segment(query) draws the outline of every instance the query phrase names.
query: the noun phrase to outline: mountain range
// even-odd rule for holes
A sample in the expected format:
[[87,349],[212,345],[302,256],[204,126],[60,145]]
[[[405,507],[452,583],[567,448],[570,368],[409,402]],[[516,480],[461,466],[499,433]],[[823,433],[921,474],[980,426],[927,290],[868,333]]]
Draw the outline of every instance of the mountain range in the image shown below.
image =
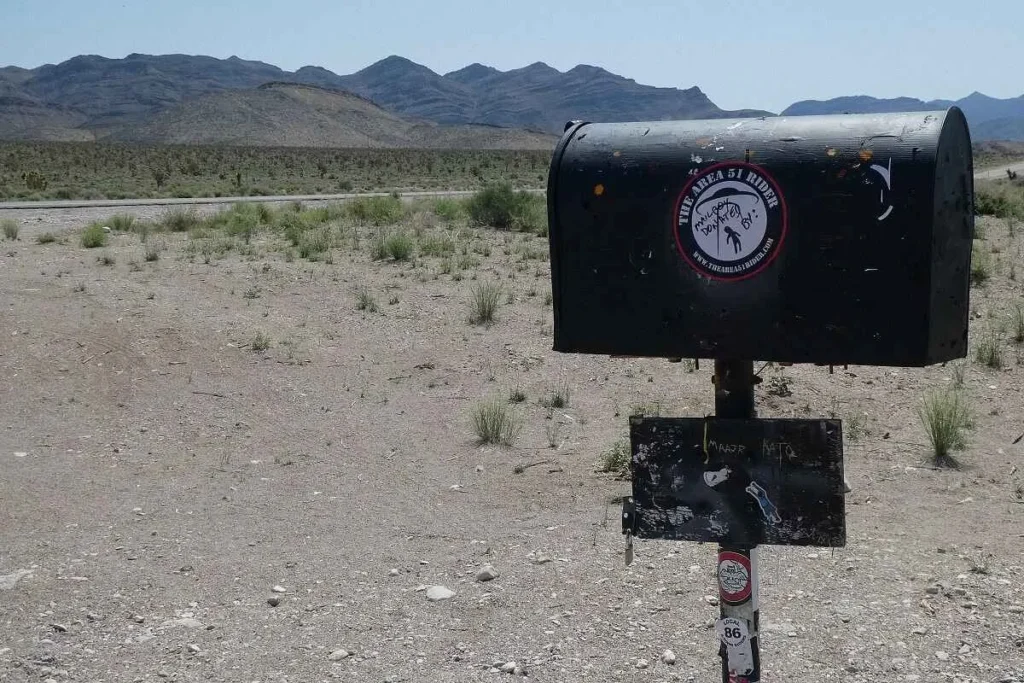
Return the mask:
[[[201,56],[132,54],[122,59],[86,55],[32,69],[11,66],[0,68],[0,139],[45,140],[98,140],[156,143],[212,143],[295,146],[370,147],[471,147],[550,148],[567,120],[616,121],[773,116],[772,112],[757,110],[726,111],[718,107],[696,86],[685,89],[651,87],[594,66],[579,65],[564,73],[540,62],[506,72],[477,63],[442,75],[402,57],[390,56],[355,73],[343,76],[314,65],[289,72],[264,62]],[[1024,97],[1000,100],[976,93],[957,102],[855,97],[799,102],[784,110],[783,115],[933,109],[958,104],[967,112],[975,139],[1024,139]]]

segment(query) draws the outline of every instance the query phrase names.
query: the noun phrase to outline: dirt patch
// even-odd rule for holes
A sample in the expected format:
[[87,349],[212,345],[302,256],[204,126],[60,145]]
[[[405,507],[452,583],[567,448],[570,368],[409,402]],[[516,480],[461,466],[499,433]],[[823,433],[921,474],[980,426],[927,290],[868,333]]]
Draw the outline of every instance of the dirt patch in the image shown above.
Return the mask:
[[[205,261],[185,235],[150,235],[165,246],[158,260],[146,262],[138,235],[113,234],[107,249],[83,250],[77,240],[37,245],[31,226],[17,242],[0,242],[0,473],[1,680],[478,681],[525,673],[539,681],[717,681],[714,548],[697,544],[637,542],[635,564],[625,567],[617,501],[629,484],[596,472],[602,453],[624,435],[630,406],[658,401],[664,415],[702,415],[713,410],[709,365],[553,354],[546,240],[529,235],[476,231],[466,237],[466,268],[448,273],[442,256],[400,262],[371,260],[368,236],[334,249],[331,263],[287,260],[275,237],[256,234],[245,256],[231,250]],[[960,471],[930,469],[925,435],[915,412],[924,391],[953,382],[955,368],[762,368],[768,384],[788,391],[758,392],[758,414],[769,418],[836,414],[847,423],[848,547],[841,549],[762,548],[762,657],[765,680],[1007,681],[1024,679],[1022,448],[1021,351],[1005,330],[1022,287],[1007,276],[1020,244],[999,221],[984,222],[993,275],[974,294],[973,337],[1001,325],[1004,368],[994,371],[968,359],[963,382],[976,421]],[[518,389],[524,400],[510,405],[522,425],[512,447],[477,446],[471,415],[483,399],[508,396]],[[490,326],[468,323],[473,284],[494,281],[503,287],[496,318]],[[86,224],[92,215],[65,213],[40,221],[53,230]],[[252,349],[258,333],[270,343],[264,351]],[[360,292],[377,304],[359,310]],[[480,581],[485,564],[497,576]]]

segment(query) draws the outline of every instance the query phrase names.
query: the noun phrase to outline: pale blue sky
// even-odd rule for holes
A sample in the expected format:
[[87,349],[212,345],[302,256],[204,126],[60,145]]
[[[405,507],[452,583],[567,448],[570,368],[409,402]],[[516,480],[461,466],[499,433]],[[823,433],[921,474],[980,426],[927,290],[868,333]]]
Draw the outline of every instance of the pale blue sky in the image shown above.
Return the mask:
[[347,74],[391,54],[402,55],[442,73],[476,61],[506,70],[541,60],[563,71],[579,63],[593,64],[646,84],[676,87],[699,86],[719,106],[730,109],[749,107],[778,111],[796,100],[854,94],[956,99],[976,90],[999,98],[1024,95],[1024,0],[703,0],[644,0],[592,3],[545,0],[519,0],[513,3],[460,0],[291,0],[283,3],[266,0],[0,0],[0,64],[32,67],[87,53],[119,58],[134,52],[204,54],[219,57],[237,56],[269,62],[291,71],[309,63]]

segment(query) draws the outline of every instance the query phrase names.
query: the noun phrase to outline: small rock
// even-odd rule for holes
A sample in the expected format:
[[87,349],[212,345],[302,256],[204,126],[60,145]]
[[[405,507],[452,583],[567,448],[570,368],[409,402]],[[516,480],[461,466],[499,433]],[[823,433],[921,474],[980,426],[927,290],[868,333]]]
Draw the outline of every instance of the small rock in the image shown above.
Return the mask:
[[912,630],[913,635],[918,635],[923,636],[928,634],[928,628],[924,627],[918,627]]
[[541,565],[549,563],[553,561],[551,557],[545,554],[538,554],[533,558],[532,563],[537,565]]
[[344,648],[332,651],[328,656],[329,661],[340,661],[346,659],[352,654]]
[[850,615],[842,614],[843,615],[839,615],[839,618],[842,623],[850,623],[852,619]]
[[844,493],[848,493],[852,492],[852,488],[847,480],[844,477]]
[[440,601],[447,600],[455,596],[455,593],[451,590],[444,586],[436,585],[428,588],[426,592],[426,596],[429,601]]
[[1010,613],[1020,614],[1024,613],[1024,606],[1018,605],[1012,605],[1007,608]]
[[943,662],[948,661],[949,657],[948,653],[944,651],[937,651],[935,654],[936,658]]
[[201,647],[196,644],[190,644],[186,647],[191,654],[199,654],[201,651]]
[[271,588],[272,592],[277,593],[286,593],[287,591],[285,588],[279,585],[276,585]]
[[64,633],[68,632],[68,626],[58,623],[54,623],[50,625],[53,629],[53,630],[60,633]]
[[639,659],[636,663],[636,668],[642,670],[649,668],[649,664],[648,660],[644,659]]
[[499,574],[491,564],[487,563],[482,566],[480,570],[476,574],[476,580],[479,582],[485,582],[493,580],[497,578]]
[[141,624],[145,622],[145,618],[143,616],[139,615],[133,615],[131,618],[134,623]]
[[191,629],[200,629],[204,627],[203,623],[191,617],[179,618],[181,619],[168,620],[162,623],[160,627],[164,629],[180,627]]
[[390,576],[394,577],[399,575],[399,570],[396,568],[392,568],[389,572],[389,576]]
[[663,652],[661,656],[661,660],[664,664],[669,665],[674,665],[677,659],[675,653],[670,649],[668,649]]
[[87,619],[90,621],[98,621],[102,620],[102,616],[96,613],[90,612],[87,615]]
[[500,671],[504,673],[513,673],[517,667],[516,662],[510,661],[500,666]]
[[968,654],[971,652],[971,648],[968,644],[963,644],[960,648],[958,652],[960,653],[958,654],[964,655]]
[[512,673],[515,676],[519,677],[523,677],[527,676],[527,670],[521,667],[516,666]]
[[965,588],[959,587],[953,587],[949,592],[950,595],[958,597],[967,597],[967,592]]
[[484,467],[481,465],[477,465],[475,469],[476,472],[480,473],[484,472]]
[[704,600],[708,605],[715,606],[719,605],[719,599],[717,596],[709,595],[704,596]]
[[33,571],[29,570],[19,570],[7,575],[0,575],[0,590],[12,590],[20,580],[33,574]]
[[278,607],[281,601],[280,598],[276,596],[273,596],[267,599],[267,604],[272,607]]
[[931,595],[937,595],[940,591],[940,587],[937,585],[933,585],[925,588],[925,593]]

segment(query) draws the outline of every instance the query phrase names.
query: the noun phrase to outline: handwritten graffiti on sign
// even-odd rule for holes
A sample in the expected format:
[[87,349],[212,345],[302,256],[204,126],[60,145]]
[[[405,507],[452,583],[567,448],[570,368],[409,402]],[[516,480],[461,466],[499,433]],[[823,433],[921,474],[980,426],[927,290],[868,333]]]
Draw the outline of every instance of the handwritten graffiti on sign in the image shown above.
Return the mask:
[[740,280],[753,276],[765,268],[778,254],[785,236],[788,218],[785,201],[776,182],[765,170],[747,162],[731,161],[713,165],[690,177],[678,198],[673,216],[678,247],[685,260],[697,271],[707,277],[720,280]]
[[841,422],[830,420],[679,418],[633,417],[630,422],[632,485],[630,531],[634,537],[711,542],[747,547],[763,544],[838,547],[845,545],[845,514]]

